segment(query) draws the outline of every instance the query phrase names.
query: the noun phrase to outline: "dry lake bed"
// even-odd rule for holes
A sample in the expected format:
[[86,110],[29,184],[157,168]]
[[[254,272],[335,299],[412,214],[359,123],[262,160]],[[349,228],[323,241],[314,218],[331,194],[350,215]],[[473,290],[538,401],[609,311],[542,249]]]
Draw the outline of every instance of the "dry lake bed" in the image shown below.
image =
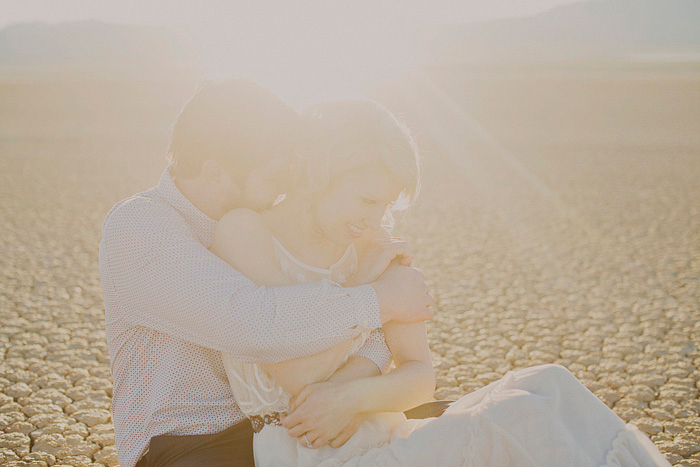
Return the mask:
[[[543,363],[563,364],[618,415],[646,432],[674,466],[700,466],[700,73],[696,71],[621,70],[508,73],[438,69],[416,75],[398,85],[374,89],[372,94],[403,116],[417,134],[424,158],[423,192],[415,206],[398,220],[397,231],[410,241],[437,300],[436,316],[428,325],[438,379],[436,399],[456,398],[502,377],[507,371]],[[104,326],[104,311],[97,264],[102,221],[110,206],[120,199],[155,184],[165,162],[168,128],[191,88],[181,83],[168,89],[151,83],[88,82],[0,82],[0,466],[117,466],[110,406],[112,388]]]

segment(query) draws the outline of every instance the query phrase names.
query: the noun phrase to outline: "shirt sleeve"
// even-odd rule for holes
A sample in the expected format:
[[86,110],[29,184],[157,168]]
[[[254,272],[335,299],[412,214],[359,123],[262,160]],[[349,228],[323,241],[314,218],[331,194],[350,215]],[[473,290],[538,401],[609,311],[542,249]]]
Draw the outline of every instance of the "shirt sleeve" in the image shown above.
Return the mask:
[[386,373],[389,369],[392,359],[392,355],[386,343],[383,330],[381,329],[373,329],[364,344],[355,355],[364,357],[370,360],[376,364],[382,374]]
[[103,237],[100,246],[100,272],[108,320],[122,319],[163,332],[202,346],[228,353],[244,362],[271,363],[313,354],[354,337],[363,329],[372,329],[381,327],[377,297],[371,285],[345,289],[330,281],[283,287],[263,287],[257,285],[205,248],[175,212],[166,212],[153,206],[153,200],[135,198],[123,203],[109,214],[103,226]]

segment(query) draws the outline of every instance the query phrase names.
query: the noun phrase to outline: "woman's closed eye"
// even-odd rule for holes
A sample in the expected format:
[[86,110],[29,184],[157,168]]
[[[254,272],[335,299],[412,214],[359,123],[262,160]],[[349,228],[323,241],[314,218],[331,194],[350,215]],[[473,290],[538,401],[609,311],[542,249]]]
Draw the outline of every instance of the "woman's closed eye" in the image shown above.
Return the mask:
[[[368,205],[375,205],[379,203],[379,201],[375,199],[370,198],[366,198],[362,197],[362,202]],[[394,206],[397,203],[393,201],[392,202],[388,202],[384,204],[385,209],[386,208]]]

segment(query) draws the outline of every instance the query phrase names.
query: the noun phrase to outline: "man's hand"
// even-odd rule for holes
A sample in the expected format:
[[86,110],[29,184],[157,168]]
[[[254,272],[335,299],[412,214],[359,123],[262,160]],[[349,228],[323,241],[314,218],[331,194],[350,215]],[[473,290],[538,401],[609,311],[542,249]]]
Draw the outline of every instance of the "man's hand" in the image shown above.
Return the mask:
[[336,448],[340,447],[348,441],[357,431],[361,423],[364,419],[364,414],[358,414],[353,417],[351,421],[335,438],[331,439],[329,443],[331,447]]
[[288,429],[290,436],[298,438],[301,445],[306,446],[306,439],[311,443],[313,448],[317,449],[329,443],[334,447],[342,446],[355,432],[363,418],[358,413],[353,402],[353,396],[346,383],[322,382],[309,385],[303,389],[296,398],[291,401],[290,412],[282,421],[282,425]]
[[392,264],[377,280],[371,284],[376,291],[379,303],[381,322],[394,321],[408,323],[423,321],[433,318],[434,313],[430,308],[434,303],[434,298],[430,295],[428,287],[424,280],[423,275],[420,271],[414,268],[400,265]]

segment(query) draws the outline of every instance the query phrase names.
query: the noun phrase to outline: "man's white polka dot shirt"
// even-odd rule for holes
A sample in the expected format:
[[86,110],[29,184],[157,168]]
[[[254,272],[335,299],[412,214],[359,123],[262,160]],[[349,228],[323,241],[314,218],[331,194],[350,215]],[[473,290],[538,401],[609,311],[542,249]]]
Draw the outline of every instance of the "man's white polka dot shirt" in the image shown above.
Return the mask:
[[112,411],[118,457],[121,467],[133,467],[148,447],[150,438],[162,434],[205,434],[221,431],[244,418],[231,393],[220,353],[226,352],[245,362],[270,363],[313,354],[352,337],[363,328],[376,329],[359,354],[374,361],[383,372],[388,369],[391,357],[383,337],[376,294],[372,287],[343,288],[329,281],[285,287],[259,287],[208,250],[217,222],[197,209],[175,186],[168,167],[156,187],[122,201],[113,207],[105,220],[100,248],[100,272],[105,302],[105,321],[113,381]]

